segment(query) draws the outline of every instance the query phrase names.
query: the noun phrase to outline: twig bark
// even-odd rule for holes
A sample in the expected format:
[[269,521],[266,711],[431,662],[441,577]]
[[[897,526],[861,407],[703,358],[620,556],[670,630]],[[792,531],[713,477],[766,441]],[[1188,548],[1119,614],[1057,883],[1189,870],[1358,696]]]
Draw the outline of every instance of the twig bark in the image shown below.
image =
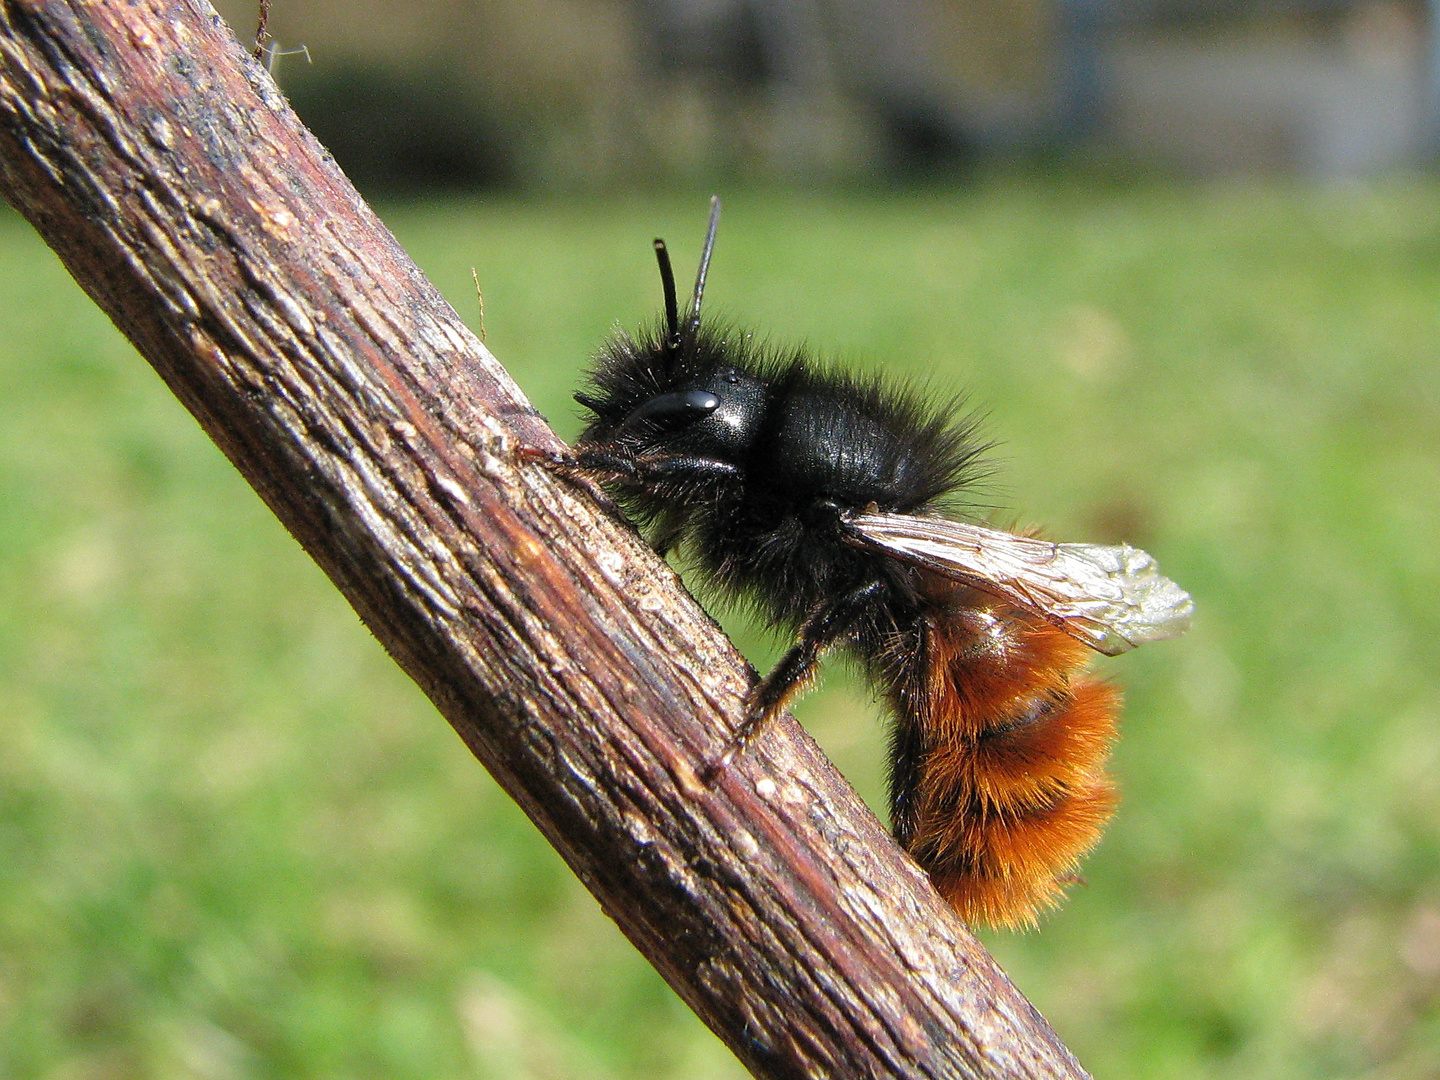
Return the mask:
[[573,487],[516,460],[514,445],[559,445],[492,357],[421,275],[204,0],[10,0],[0,5],[0,187],[191,411],[644,954],[758,1077],[1083,1077],[1081,1069],[800,729],[786,720],[708,786],[697,779],[698,763],[714,760],[737,721],[749,674],[739,656],[633,533]]

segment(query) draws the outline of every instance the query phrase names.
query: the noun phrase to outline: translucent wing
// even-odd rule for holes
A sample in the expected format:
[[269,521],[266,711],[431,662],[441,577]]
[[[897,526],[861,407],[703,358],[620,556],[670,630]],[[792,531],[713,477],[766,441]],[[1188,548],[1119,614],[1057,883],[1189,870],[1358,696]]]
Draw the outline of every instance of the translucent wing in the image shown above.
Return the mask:
[[1133,547],[1054,543],[945,519],[881,513],[860,513],[845,517],[849,541],[855,546],[880,552],[1027,607],[1105,655],[1116,655],[1142,643],[1179,636],[1189,628],[1194,605],[1190,595],[1159,572],[1154,558]]

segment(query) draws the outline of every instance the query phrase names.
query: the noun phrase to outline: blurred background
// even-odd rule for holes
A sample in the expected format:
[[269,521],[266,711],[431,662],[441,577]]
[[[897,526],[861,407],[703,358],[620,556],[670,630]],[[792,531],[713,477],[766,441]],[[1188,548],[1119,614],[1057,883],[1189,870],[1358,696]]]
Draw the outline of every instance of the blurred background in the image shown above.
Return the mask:
[[[597,343],[659,310],[651,237],[666,236],[681,267],[696,257],[711,192],[726,202],[707,302],[765,336],[972,395],[997,446],[1000,477],[976,498],[999,523],[1041,523],[1057,538],[1137,543],[1197,597],[1193,633],[1098,666],[1126,689],[1127,710],[1115,764],[1126,802],[1068,902],[1033,934],[985,936],[1005,967],[1097,1077],[1431,1080],[1440,1073],[1440,228],[1433,10],[1411,3],[750,0],[275,0],[279,82],[428,274],[478,330],[473,266],[484,290],[487,343],[567,439],[579,429],[570,394]],[[737,1078],[740,1068],[639,957],[189,418],[20,219],[3,213],[0,231],[0,1078]],[[870,691],[837,661],[798,712],[870,803],[883,811],[883,721]],[[762,669],[780,646],[716,607]],[[225,4],[223,14],[248,45],[257,21],[253,3]]]
[[[584,189],[695,180],[828,182],[945,176],[1001,159],[1102,147],[1132,160],[1208,174],[1266,170],[1327,178],[1369,174],[1425,161],[1435,153],[1437,63],[1428,4],[1401,0],[417,0],[294,0],[275,4],[270,26],[279,49],[309,48],[278,60],[276,73],[302,115],[362,187]],[[241,35],[254,35],[254,0],[228,0],[220,8]]]

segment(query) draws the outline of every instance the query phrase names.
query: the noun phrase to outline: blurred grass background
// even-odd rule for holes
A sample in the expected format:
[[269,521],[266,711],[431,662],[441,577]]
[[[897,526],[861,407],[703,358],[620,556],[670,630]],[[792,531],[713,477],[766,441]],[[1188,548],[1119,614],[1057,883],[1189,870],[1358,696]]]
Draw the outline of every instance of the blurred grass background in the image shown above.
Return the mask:
[[[1430,179],[1323,188],[1292,182],[1128,185],[1008,177],[899,195],[744,193],[728,197],[708,302],[768,335],[971,392],[1001,447],[1000,520],[1043,523],[1059,538],[1134,541],[1197,597],[1198,621],[1190,636],[1105,663],[1129,699],[1117,764],[1126,802],[1068,904],[1031,935],[987,938],[1011,974],[1098,1078],[1432,1078],[1440,1071],[1440,185]],[[256,1077],[737,1078],[742,1071],[631,948],[169,394],[19,219],[0,222],[0,1078]],[[652,318],[659,298],[649,239],[664,234],[682,267],[695,257],[708,191],[684,197],[430,202],[381,210],[404,244],[474,326],[473,264],[484,288],[488,343],[567,438],[578,428],[568,398],[586,356],[610,330]],[[869,691],[834,665],[799,712],[873,806],[882,804],[882,731]],[[742,644],[762,667],[776,647],[740,628]]]

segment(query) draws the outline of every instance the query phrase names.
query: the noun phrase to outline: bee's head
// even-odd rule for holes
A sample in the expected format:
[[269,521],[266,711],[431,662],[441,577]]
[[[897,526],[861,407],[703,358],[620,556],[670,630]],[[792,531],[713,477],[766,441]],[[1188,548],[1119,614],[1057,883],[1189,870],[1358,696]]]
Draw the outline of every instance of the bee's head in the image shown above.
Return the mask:
[[[655,452],[733,458],[746,450],[755,437],[767,403],[766,384],[743,369],[729,364],[715,367],[707,375],[680,379],[674,387],[644,398],[610,423],[597,424],[587,433],[586,440],[625,445],[635,453]],[[581,404],[604,416],[604,403],[580,394]]]
[[664,240],[654,240],[664,297],[664,319],[655,337],[636,340],[622,334],[612,342],[592,377],[599,394],[579,393],[575,399],[597,417],[582,436],[582,441],[623,445],[635,453],[655,452],[732,458],[751,445],[767,400],[766,385],[732,358],[745,353],[744,343],[733,343],[701,320],[701,305],[721,207],[717,196],[711,200],[711,213],[691,303],[682,320],[678,307],[673,273]]
[[726,366],[673,392],[655,397],[644,403],[627,419],[653,426],[655,444],[673,452],[709,456],[732,457],[748,448],[754,438],[765,409],[766,389],[763,383],[737,367]]

